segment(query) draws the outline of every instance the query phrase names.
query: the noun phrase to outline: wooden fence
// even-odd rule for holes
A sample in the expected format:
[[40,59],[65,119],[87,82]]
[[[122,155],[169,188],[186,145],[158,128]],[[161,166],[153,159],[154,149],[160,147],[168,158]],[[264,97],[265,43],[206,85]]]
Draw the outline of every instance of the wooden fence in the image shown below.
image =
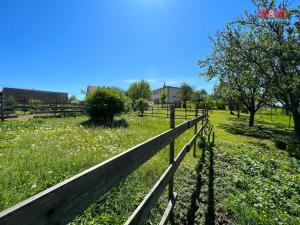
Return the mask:
[[[139,116],[143,116],[163,118],[169,118],[170,116],[170,109],[168,108],[150,107],[147,110],[142,113],[140,112],[141,111],[137,112]],[[190,119],[195,117],[195,115],[196,109],[192,110],[193,109],[176,108],[175,111],[175,118],[178,119]]]
[[85,105],[82,103],[79,104],[75,103],[57,103],[55,104],[48,104],[28,105],[19,105],[15,108],[19,111],[27,112],[29,111],[33,114],[52,114],[69,113],[84,113],[85,111]]
[[[161,225],[166,224],[170,216],[176,200],[177,195],[173,189],[173,176],[187,153],[194,147],[194,155],[196,152],[197,137],[201,137],[208,124],[208,112],[207,112],[175,127],[175,112],[174,107],[170,106],[170,129],[110,159],[80,173],[10,208],[0,213],[0,224],[11,225],[61,225],[69,222],[81,213],[94,202],[119,183],[155,155],[165,146],[170,145],[170,155],[169,166],[141,203],[127,220],[126,225],[143,224],[149,215],[150,211],[155,205],[164,189],[169,185],[169,202],[160,223]],[[187,130],[194,127],[194,137],[184,146],[174,160],[174,148],[175,144],[174,140]],[[198,131],[197,127],[198,122],[202,122],[202,125]]]
[[1,118],[2,122],[5,118],[9,118],[13,116],[11,115],[16,115],[16,111],[25,113],[26,114],[30,113],[31,114],[45,114],[57,116],[57,115],[66,114],[84,114],[86,110],[85,104],[81,103],[59,103],[57,100],[56,103],[52,104],[39,103],[35,105],[34,104],[30,104],[26,101],[25,100],[23,104],[18,104],[14,106],[11,106],[7,104],[3,94],[0,91],[0,102],[1,106],[0,110]]

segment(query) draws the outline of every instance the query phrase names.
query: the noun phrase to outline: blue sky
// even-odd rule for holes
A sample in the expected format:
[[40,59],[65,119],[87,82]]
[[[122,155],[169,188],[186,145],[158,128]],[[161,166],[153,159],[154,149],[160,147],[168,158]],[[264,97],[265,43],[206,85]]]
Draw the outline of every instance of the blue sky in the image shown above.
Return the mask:
[[0,0],[0,89],[4,86],[57,91],[62,91],[77,95],[81,100],[84,96],[79,92],[86,89],[87,85],[94,85],[117,86],[126,90],[132,81],[144,79],[149,81],[153,89],[161,86],[165,80],[167,85],[179,86],[184,80],[196,88],[203,88],[210,92],[215,82],[210,83],[199,77],[200,69],[196,62],[211,52],[211,45],[208,36],[223,28],[227,22],[238,16],[242,15],[245,10],[253,11],[250,0],[121,0],[18,0]]

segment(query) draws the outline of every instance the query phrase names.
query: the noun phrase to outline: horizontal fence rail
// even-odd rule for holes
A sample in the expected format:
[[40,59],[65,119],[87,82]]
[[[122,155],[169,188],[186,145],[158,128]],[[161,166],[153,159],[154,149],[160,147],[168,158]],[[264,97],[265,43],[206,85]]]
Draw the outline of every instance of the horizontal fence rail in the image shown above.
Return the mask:
[[26,103],[13,105],[9,104],[7,100],[5,100],[4,96],[1,92],[0,95],[0,105],[1,103],[0,112],[1,120],[3,121],[4,119],[9,118],[18,117],[18,115],[23,115],[19,112],[22,112],[28,114],[50,114],[55,116],[59,115],[68,114],[84,114],[86,111],[86,107],[84,104],[80,103],[53,103],[55,104],[38,103],[37,105]]
[[165,188],[171,179],[186,155],[190,150],[194,143],[195,143],[195,139],[199,136],[201,131],[205,128],[207,123],[205,123],[194,136],[189,143],[186,144],[182,149],[178,155],[175,160],[168,168],[160,178],[159,180],[154,186],[144,199],[143,201],[129,218],[125,224],[126,225],[137,225],[144,224],[145,220],[147,219],[151,209],[154,207],[158,199]]
[[[143,112],[137,111],[139,112],[137,112],[139,116],[155,117],[160,118],[169,118],[170,116],[170,109],[168,108],[150,107],[148,109]],[[192,110],[191,109],[175,108],[175,118],[178,119],[189,119],[194,118],[195,114],[194,113],[196,109]]]
[[[58,184],[39,193],[16,205],[0,213],[0,224],[11,225],[54,225],[60,225],[68,223],[101,197],[109,190],[117,185],[129,175],[160,151],[163,148],[187,130],[201,121],[205,121],[203,125],[188,144],[183,148],[175,160],[166,171],[132,216],[128,220],[127,224],[136,224],[130,221],[144,220],[155,202],[168,182],[172,177],[184,157],[207,124],[208,114],[206,111],[205,113],[160,134],[126,151],[76,175]],[[170,199],[171,206],[175,200]],[[164,215],[166,219],[170,215]]]

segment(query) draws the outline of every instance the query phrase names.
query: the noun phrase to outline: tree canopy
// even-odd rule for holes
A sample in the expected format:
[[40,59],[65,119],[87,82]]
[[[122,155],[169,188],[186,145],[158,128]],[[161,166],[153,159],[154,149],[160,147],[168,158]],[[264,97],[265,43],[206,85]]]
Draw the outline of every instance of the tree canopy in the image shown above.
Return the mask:
[[200,107],[200,104],[202,101],[203,103],[208,94],[207,93],[204,89],[200,89],[202,90],[197,90],[193,92],[191,97],[196,107]]
[[181,98],[184,103],[184,108],[186,108],[187,101],[189,101],[190,100],[193,93],[193,89],[190,85],[185,82],[181,84],[180,91]]
[[295,124],[295,132],[300,138],[300,116],[299,112],[300,90],[300,77],[299,70],[300,52],[299,23],[293,17],[296,13],[299,18],[299,11],[288,9],[289,1],[285,1],[276,7],[274,1],[262,0],[254,0],[253,3],[259,8],[271,9],[275,7],[288,10],[287,20],[282,22],[272,21],[263,21],[259,20],[258,15],[246,12],[244,17],[229,23],[223,31],[217,33],[215,39],[211,39],[214,46],[213,53],[205,59],[199,61],[199,65],[207,70],[201,74],[209,79],[216,77],[222,82],[229,84],[231,90],[237,92],[240,98],[240,101],[250,113],[249,125],[253,126],[255,112],[274,97],[293,112]]
[[134,102],[141,98],[148,100],[149,100],[151,95],[151,91],[150,86],[148,82],[144,80],[140,80],[142,81],[132,83],[129,88],[127,92],[127,94]]

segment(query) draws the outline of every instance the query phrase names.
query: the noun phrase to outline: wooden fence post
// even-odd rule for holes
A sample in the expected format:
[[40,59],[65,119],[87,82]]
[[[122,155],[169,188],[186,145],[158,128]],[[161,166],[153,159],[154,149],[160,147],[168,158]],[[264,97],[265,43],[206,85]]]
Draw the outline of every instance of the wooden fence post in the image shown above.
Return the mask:
[[[170,104],[170,128],[173,129],[175,128],[175,109],[173,104]],[[170,147],[169,162],[170,166],[174,161],[175,147],[175,142],[174,140],[170,142]],[[169,194],[168,192],[169,201],[173,198],[173,194],[174,190],[173,183],[174,181],[173,176],[169,183]],[[174,219],[173,214],[173,212],[171,212],[170,216],[170,220],[172,220]]]
[[[171,103],[169,107],[167,107],[167,118],[169,117],[169,107],[170,107],[170,114],[171,114]],[[170,115],[170,119],[171,119],[171,115]],[[176,115],[174,114],[174,115]],[[174,117],[175,117],[175,116]]]
[[[197,143],[197,139],[195,139],[193,152],[193,156],[196,157],[196,149],[197,145],[196,147]],[[198,109],[196,106],[195,111],[195,118],[198,117]],[[196,123],[194,129],[194,134],[198,133],[197,132],[197,124],[199,123]]]
[[185,108],[185,119],[187,119],[187,108]]
[[26,109],[26,96],[24,96],[23,99],[23,113],[24,115],[27,110]]
[[4,121],[4,95],[1,91],[1,121]]
[[152,116],[153,118],[153,112],[154,108],[152,107],[151,106]]
[[57,115],[56,110],[57,112],[58,103],[56,98],[55,105],[55,117]]

